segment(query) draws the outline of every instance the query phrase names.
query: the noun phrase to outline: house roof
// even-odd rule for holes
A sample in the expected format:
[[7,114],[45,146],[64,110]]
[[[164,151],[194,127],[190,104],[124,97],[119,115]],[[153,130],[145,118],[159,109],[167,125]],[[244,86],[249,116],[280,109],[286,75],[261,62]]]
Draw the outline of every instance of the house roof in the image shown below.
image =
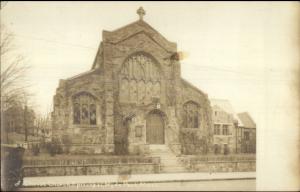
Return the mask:
[[238,117],[231,104],[229,100],[223,99],[210,99],[211,105],[213,107],[217,107],[229,114],[232,114],[235,120],[237,120],[239,125],[242,126],[243,124],[242,122]]
[[210,99],[212,108],[213,106],[217,106],[227,113],[231,114],[235,114],[235,113],[231,104],[229,101],[230,100],[220,99]]
[[239,113],[237,114],[238,118],[241,122],[242,124],[239,125],[246,128],[256,128],[256,125],[254,121],[251,117],[248,112],[242,112],[244,113]]

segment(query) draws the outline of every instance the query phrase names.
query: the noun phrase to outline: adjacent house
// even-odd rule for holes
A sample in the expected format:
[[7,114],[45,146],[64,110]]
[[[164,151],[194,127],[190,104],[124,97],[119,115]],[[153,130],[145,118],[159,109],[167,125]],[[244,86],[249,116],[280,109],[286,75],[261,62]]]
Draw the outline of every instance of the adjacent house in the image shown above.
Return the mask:
[[212,112],[213,126],[213,130],[214,134],[213,138],[214,152],[216,154],[224,154],[235,153],[236,149],[235,140],[235,123],[236,125],[235,113],[232,106],[228,100],[220,99],[211,99]]
[[251,117],[249,113],[245,112],[241,113],[239,113],[237,114],[238,120],[238,125],[236,128],[236,134],[237,148],[237,152],[240,153],[256,153],[256,125],[254,121]]

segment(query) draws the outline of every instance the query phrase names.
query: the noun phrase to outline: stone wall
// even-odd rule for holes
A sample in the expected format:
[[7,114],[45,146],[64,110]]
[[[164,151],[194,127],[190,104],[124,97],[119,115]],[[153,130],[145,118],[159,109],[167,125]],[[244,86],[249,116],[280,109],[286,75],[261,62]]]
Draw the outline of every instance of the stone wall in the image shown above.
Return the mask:
[[190,172],[255,172],[256,170],[256,159],[255,155],[248,155],[240,156],[234,155],[236,156],[183,156],[180,161],[182,162]]
[[24,169],[23,167],[25,177],[44,176],[55,176],[78,175],[102,175],[125,174],[136,174],[159,173],[160,169],[158,158],[144,157],[110,157],[94,158],[92,157],[87,159],[72,159],[70,158],[62,160],[58,160],[53,158],[48,158],[52,160],[24,160]]
[[190,171],[193,172],[255,172],[256,170],[256,162],[254,161],[245,161],[243,162],[203,162],[195,164],[192,164],[189,168]]
[[149,152],[149,148],[147,144],[146,143],[146,122],[145,118],[146,114],[142,113],[137,113],[131,120],[129,124],[128,139],[129,146],[128,147],[128,152],[131,154],[148,154]]
[[213,132],[212,131],[212,120],[211,116],[212,112],[209,99],[206,94],[202,92],[192,85],[186,81],[187,80],[182,79],[181,84],[182,90],[180,94],[181,96],[178,101],[180,105],[178,110],[179,112],[177,117],[180,124],[182,124],[183,110],[183,106],[186,102],[193,101],[199,105],[199,128],[186,128],[181,126],[180,133],[180,141],[182,145],[182,154],[205,154],[212,151]]
[[24,176],[26,177],[45,176],[53,176],[88,175],[104,175],[129,174],[144,174],[159,173],[159,165],[156,165],[152,163],[142,163],[138,164],[122,164],[114,165],[110,164],[104,165],[80,165],[72,166],[74,165],[66,166],[48,166],[34,167],[30,167],[28,166],[24,168]]
[[54,98],[54,110],[52,114],[53,122],[53,130],[54,130],[53,134],[59,134],[67,131],[71,132],[75,132],[78,127],[73,124],[73,114],[72,97],[79,93],[86,92],[94,96],[97,100],[97,111],[99,115],[97,117],[97,124],[95,127],[100,130],[103,126],[103,121],[104,121],[102,113],[103,113],[103,87],[102,89],[103,78],[100,72],[96,70],[83,74],[64,80],[60,80],[60,84],[56,91]]

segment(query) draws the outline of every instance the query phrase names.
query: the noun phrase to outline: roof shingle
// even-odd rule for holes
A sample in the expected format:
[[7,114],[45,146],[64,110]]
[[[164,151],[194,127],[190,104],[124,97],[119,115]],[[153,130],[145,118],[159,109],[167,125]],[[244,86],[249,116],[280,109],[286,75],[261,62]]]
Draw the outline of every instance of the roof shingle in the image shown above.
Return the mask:
[[256,128],[256,125],[254,121],[249,114],[250,113],[244,112],[242,113],[238,113],[237,115],[241,122],[242,122],[242,126],[246,128]]

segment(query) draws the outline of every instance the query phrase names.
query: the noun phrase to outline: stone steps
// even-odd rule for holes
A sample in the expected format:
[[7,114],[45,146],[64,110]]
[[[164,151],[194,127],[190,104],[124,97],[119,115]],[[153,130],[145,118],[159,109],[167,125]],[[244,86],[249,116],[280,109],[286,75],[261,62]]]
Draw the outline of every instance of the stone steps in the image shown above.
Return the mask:
[[151,156],[156,157],[160,157],[161,167],[161,172],[168,173],[174,173],[185,172],[186,170],[183,165],[179,162],[179,160],[174,153],[170,150],[168,146],[164,145],[152,145],[154,146],[150,146],[150,152]]

